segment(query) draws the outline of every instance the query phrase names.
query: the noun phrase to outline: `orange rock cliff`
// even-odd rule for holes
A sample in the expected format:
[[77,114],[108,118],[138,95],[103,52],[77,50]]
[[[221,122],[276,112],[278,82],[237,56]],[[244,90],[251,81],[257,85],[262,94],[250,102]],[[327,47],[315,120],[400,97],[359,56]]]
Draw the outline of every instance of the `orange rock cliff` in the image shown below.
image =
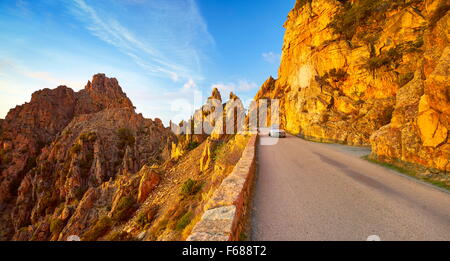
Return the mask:
[[261,87],[255,98],[280,98],[282,124],[289,132],[316,141],[372,146],[372,158],[389,162],[396,161],[407,162],[442,171],[450,171],[450,145],[448,135],[450,128],[450,104],[449,65],[450,59],[448,2],[444,0],[407,1],[367,0],[356,1],[318,0],[297,0],[284,25],[286,29],[280,66],[277,79],[269,78]]

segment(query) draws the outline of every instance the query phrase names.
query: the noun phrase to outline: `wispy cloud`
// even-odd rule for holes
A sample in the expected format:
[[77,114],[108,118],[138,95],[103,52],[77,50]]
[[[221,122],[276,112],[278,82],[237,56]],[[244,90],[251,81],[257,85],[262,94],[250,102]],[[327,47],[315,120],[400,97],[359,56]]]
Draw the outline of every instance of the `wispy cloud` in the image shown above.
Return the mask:
[[253,82],[249,82],[245,80],[241,80],[236,83],[216,83],[211,86],[211,89],[217,88],[222,94],[226,94],[230,92],[238,93],[239,92],[246,92],[257,89],[258,88],[257,84]]
[[281,56],[282,55],[271,52],[265,52],[267,53],[263,53],[262,56],[265,61],[270,63],[279,64],[281,59]]
[[193,79],[189,79],[183,86],[183,89],[186,90],[193,90],[197,86]]
[[36,71],[14,60],[8,59],[0,58],[0,118],[4,118],[10,109],[18,105],[29,101],[29,98],[33,92],[39,89],[50,87],[54,87],[62,84],[73,87],[81,87],[83,83],[55,76],[54,74],[46,71]]
[[[61,85],[65,85],[73,87],[77,89],[82,87],[83,83],[78,81],[74,81],[57,77],[55,77],[52,73],[45,71],[38,71],[32,70],[21,64],[16,61],[4,59],[0,59],[0,72],[1,70],[0,76],[6,76],[6,74],[17,74],[23,78],[27,78],[40,81],[52,87]],[[0,78],[0,83],[2,83],[2,78]],[[2,84],[0,86],[8,86]]]
[[[114,11],[106,13],[83,0],[73,0],[72,11],[81,21],[85,21],[86,28],[96,37],[118,49],[122,53],[126,55],[147,72],[154,75],[169,78],[175,81],[188,78],[201,79],[201,64],[202,54],[198,47],[198,39],[203,39],[201,44],[213,44],[214,40],[210,34],[194,0],[179,0],[169,1],[159,0],[147,1],[143,0],[137,1],[121,1],[119,8],[125,14],[115,13]],[[142,13],[133,17],[133,13],[127,11],[126,4],[130,4]],[[139,15],[146,19],[136,20]],[[131,27],[123,25],[133,23]],[[112,6],[109,10],[113,10]]]

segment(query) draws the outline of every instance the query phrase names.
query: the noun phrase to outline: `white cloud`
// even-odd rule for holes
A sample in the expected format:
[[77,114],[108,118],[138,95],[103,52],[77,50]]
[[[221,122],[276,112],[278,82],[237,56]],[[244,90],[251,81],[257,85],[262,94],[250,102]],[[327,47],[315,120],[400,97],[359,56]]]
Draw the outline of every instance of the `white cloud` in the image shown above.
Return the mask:
[[268,53],[263,53],[262,56],[265,61],[271,63],[279,64],[281,59],[281,56],[282,55],[271,52],[266,52]]
[[195,82],[191,79],[189,79],[188,82],[187,82],[183,85],[183,89],[186,90],[191,90],[197,86]]
[[[122,2],[119,11],[115,13],[112,7],[108,9],[108,13],[84,0],[73,0],[72,11],[81,21],[85,22],[87,29],[96,37],[118,49],[122,53],[128,56],[138,65],[152,75],[172,79],[174,82],[191,77],[195,79],[202,79],[201,72],[201,61],[203,54],[198,50],[202,49],[198,45],[210,45],[215,43],[208,31],[207,26],[202,17],[195,2],[191,0],[164,1],[164,0]],[[125,12],[127,5],[136,5],[145,4],[139,10],[139,14]],[[91,2],[96,4],[99,2]]]
[[253,82],[249,82],[245,80],[241,80],[236,83],[218,83],[211,85],[211,89],[217,88],[221,93],[225,93],[234,92],[234,93],[241,92],[247,92],[255,89],[259,86],[257,84]]
[[[38,80],[46,84],[51,85],[48,87],[55,87],[60,85],[64,85],[69,86],[76,89],[82,88],[83,82],[77,81],[56,77],[49,72],[43,71],[35,71],[28,68],[17,62],[12,60],[0,59],[0,68],[3,72],[3,76],[9,75],[16,74],[20,76],[35,80]],[[2,81],[0,78],[0,84]],[[1,86],[6,86],[5,84]]]
[[75,80],[57,77],[50,73],[45,71],[35,71],[25,66],[14,60],[0,58],[0,118],[4,118],[11,108],[29,101],[32,93],[37,90],[49,87],[55,87],[59,85],[65,85],[73,87],[81,87],[84,83],[75,81]]
[[232,84],[230,84],[216,83],[211,86],[211,90],[215,88],[217,88],[222,95],[226,93],[235,92],[236,92],[236,85]]
[[238,82],[238,90],[241,91],[248,91],[253,90],[257,88],[258,88],[258,86],[257,84],[253,82],[249,82],[244,80],[242,80]]

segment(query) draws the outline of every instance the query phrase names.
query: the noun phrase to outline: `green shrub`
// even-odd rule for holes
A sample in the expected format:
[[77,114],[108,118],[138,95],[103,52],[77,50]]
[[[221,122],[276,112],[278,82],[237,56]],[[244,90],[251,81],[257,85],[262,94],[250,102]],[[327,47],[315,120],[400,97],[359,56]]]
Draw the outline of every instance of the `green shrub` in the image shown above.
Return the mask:
[[64,227],[64,221],[58,218],[54,219],[52,219],[50,223],[50,230],[51,234],[55,235],[60,233]]
[[136,223],[140,226],[143,227],[148,223],[148,219],[147,214],[146,212],[143,212],[139,213],[136,219]]
[[131,196],[125,196],[119,200],[119,202],[116,208],[112,214],[112,220],[117,223],[121,222],[125,220],[129,219],[136,209],[136,200]]
[[135,138],[131,130],[127,128],[122,128],[117,131],[117,134],[119,138],[119,147],[122,148],[123,148],[128,145],[129,146],[130,146],[134,145],[135,141]]
[[315,80],[320,86],[324,86],[329,85],[329,83],[325,78],[318,75],[315,76]]
[[346,71],[341,68],[338,69],[334,68],[325,73],[323,76],[316,76],[315,79],[319,84],[321,86],[330,85],[329,80],[336,82],[345,81],[349,75],[348,74]]
[[201,190],[202,186],[201,182],[197,181],[195,181],[189,178],[189,179],[185,181],[181,188],[181,194],[185,196],[186,196],[194,195]]
[[295,5],[294,9],[298,9],[297,10],[301,8],[307,4],[311,4],[312,0],[297,0]]
[[193,150],[199,146],[199,143],[194,141],[190,142],[187,146],[187,150],[191,151],[192,150]]
[[93,132],[82,133],[79,138],[84,142],[93,142],[97,139],[97,135],[96,132],[91,131]]
[[86,190],[81,187],[77,187],[75,188],[74,189],[74,193],[75,197],[77,200],[81,200],[83,197]]
[[84,234],[82,237],[83,241],[94,241],[96,240],[103,235],[110,229],[112,225],[112,221],[110,217],[106,216],[103,216],[97,221],[93,227],[86,232]]
[[72,154],[78,154],[80,152],[82,147],[81,144],[77,143],[74,143],[71,148],[71,150],[70,150]]
[[1,156],[0,160],[0,164],[5,165],[7,165],[11,163],[12,161],[12,157],[11,153],[3,153]]
[[[58,202],[57,195],[47,190],[46,190],[42,196],[41,197],[38,205],[38,211],[37,211],[40,215],[49,214],[54,210],[57,205]],[[41,190],[46,189],[43,185],[40,189],[39,187],[38,190]]]
[[123,231],[116,231],[107,236],[107,241],[129,241],[131,238],[129,234],[127,232]]
[[215,144],[212,153],[212,158],[215,162],[220,157],[223,152],[223,151],[226,147],[227,142],[222,142]]
[[179,220],[176,225],[175,228],[176,230],[180,231],[182,230],[191,222],[193,214],[190,212],[186,212]]
[[386,67],[388,69],[395,69],[398,65],[403,56],[403,45],[400,45],[393,47],[384,52],[377,56],[373,56],[367,59],[364,68],[373,73],[378,69],[382,67]]
[[30,157],[28,158],[27,159],[27,160],[25,168],[27,171],[33,169],[35,166],[36,168],[37,163],[36,161],[36,157]]
[[339,35],[347,40],[351,40],[357,31],[358,27],[363,26],[371,22],[372,19],[370,19],[376,9],[377,3],[384,2],[377,0],[367,0],[363,1],[357,1],[353,4],[349,1],[344,3],[342,8],[340,10],[334,17],[329,26],[333,29],[334,33]]
[[83,173],[87,173],[90,169],[91,168],[94,157],[94,156],[93,152],[90,152],[86,153],[85,157],[80,160],[79,163],[80,168],[82,172]]
[[324,77],[333,79],[335,81],[343,81],[349,76],[347,72],[341,68],[337,69],[334,68],[330,70],[324,75]]
[[408,7],[414,5],[419,4],[424,0],[369,0],[349,1],[341,0],[342,7],[338,13],[333,18],[328,26],[333,29],[334,33],[349,41],[359,32],[358,36],[368,44],[374,44],[378,39],[378,34],[382,31],[386,15],[389,11]]

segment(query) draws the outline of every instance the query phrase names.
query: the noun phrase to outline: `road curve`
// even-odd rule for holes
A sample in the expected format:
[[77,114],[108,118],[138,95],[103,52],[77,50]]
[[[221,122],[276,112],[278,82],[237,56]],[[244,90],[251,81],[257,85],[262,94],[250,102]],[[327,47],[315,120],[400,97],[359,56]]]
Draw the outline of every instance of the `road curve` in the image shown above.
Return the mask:
[[347,153],[339,146],[311,142],[289,135],[286,139],[280,139],[276,145],[268,146],[258,146],[258,172],[252,206],[252,240],[268,241],[273,240],[353,240],[358,241],[367,240],[368,236],[377,235],[382,240],[450,240],[450,194],[404,176],[396,174],[391,170],[368,162],[351,153]]

